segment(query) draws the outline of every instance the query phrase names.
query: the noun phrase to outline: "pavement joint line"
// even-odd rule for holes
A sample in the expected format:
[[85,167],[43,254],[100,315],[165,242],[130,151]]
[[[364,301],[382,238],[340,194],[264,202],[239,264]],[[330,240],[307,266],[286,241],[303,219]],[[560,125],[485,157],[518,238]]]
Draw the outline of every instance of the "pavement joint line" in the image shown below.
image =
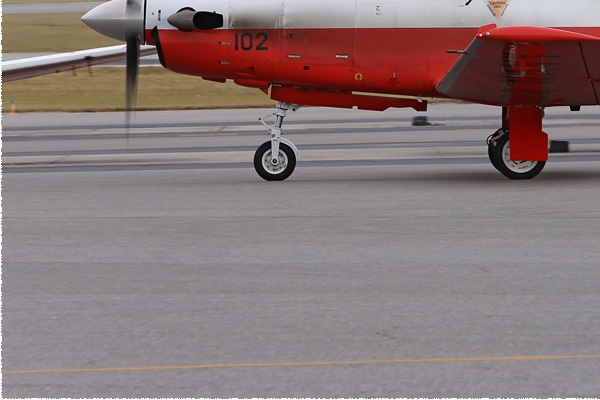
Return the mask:
[[[284,125],[284,131],[310,130],[347,129],[355,129],[359,128],[370,129],[385,129],[408,128],[415,131],[423,131],[418,127],[414,127],[405,121],[399,120],[394,122],[386,121],[375,121],[365,122],[328,122],[324,121],[312,122],[291,122]],[[171,127],[161,126],[156,127],[140,126],[134,125],[130,127],[133,132],[145,131],[162,132],[168,129],[175,129],[185,132],[223,132],[238,131],[247,132],[258,131],[263,132],[265,130],[263,126],[253,123],[247,123],[217,126],[203,126],[201,122],[198,125],[178,127],[178,126]],[[55,132],[59,132],[63,135],[76,134],[90,131],[90,129],[85,127],[76,127],[66,129],[62,127],[53,127],[51,126],[44,129],[44,135]],[[477,123],[470,124],[468,129],[495,124],[490,120],[482,120]],[[432,125],[439,127],[464,127],[463,121],[457,121],[457,123],[448,122],[444,124]],[[100,128],[103,132],[123,131],[123,127],[116,126]],[[560,126],[569,124],[572,125],[573,121],[553,121],[553,125]],[[13,133],[22,134],[29,131],[22,129],[12,131],[9,128],[8,133]],[[39,132],[39,130],[32,129],[31,132]],[[589,124],[596,124],[595,120]]]
[[600,354],[590,354],[588,355],[566,355],[528,356],[482,357],[448,358],[373,360],[329,361],[288,362],[268,363],[215,364],[178,366],[174,365],[168,366],[111,367],[97,368],[30,370],[12,370],[2,371],[3,375],[59,374],[70,373],[115,372],[135,372],[154,371],[187,370],[229,369],[244,368],[293,367],[326,366],[337,366],[391,364],[410,364],[443,363],[489,362],[512,361],[543,361],[596,359],[600,359]]
[[[217,164],[225,162],[248,162],[252,160],[253,152],[248,150],[194,152],[170,152],[126,153],[106,154],[102,153],[92,154],[22,155],[3,155],[2,167],[8,168],[18,166],[49,167],[83,165],[95,166],[106,165],[131,165],[180,164],[184,163],[203,164]],[[466,159],[475,159],[486,158],[478,146],[458,146],[454,147],[424,146],[422,147],[401,147],[349,149],[308,149],[300,151],[302,161],[365,161],[398,160]],[[593,156],[600,154],[600,150],[587,149],[587,151],[576,148],[568,153],[554,153],[550,155],[552,159],[562,159],[566,157]]]

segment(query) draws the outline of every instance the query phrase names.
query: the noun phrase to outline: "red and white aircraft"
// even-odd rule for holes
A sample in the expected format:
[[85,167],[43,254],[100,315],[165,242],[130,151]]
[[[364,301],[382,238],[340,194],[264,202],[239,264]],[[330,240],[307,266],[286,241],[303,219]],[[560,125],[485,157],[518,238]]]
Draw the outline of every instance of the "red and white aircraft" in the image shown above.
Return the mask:
[[548,135],[542,131],[543,108],[568,105],[574,111],[583,106],[600,104],[600,0],[297,0],[110,0],[84,15],[82,20],[99,33],[127,42],[128,91],[130,99],[135,91],[140,44],[155,46],[163,67],[173,71],[219,82],[231,79],[237,84],[260,89],[277,101],[274,126],[267,126],[270,139],[259,147],[253,160],[259,176],[267,180],[284,180],[291,175],[299,158],[297,147],[282,136],[282,124],[288,109],[302,105],[384,110],[391,107],[411,107],[420,112],[427,109],[426,97],[449,98],[502,107],[502,125],[488,140],[490,162],[503,174],[512,179],[530,179],[542,170],[548,158]]

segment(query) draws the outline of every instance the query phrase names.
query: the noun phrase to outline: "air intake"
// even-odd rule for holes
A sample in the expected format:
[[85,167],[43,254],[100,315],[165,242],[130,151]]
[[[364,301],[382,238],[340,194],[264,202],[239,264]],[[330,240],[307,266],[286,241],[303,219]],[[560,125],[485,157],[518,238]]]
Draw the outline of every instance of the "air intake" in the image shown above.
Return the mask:
[[215,12],[211,12],[201,11],[197,12],[190,8],[185,8],[168,17],[168,22],[173,26],[184,32],[190,32],[194,30],[210,30],[220,28],[224,26],[224,20],[223,15]]

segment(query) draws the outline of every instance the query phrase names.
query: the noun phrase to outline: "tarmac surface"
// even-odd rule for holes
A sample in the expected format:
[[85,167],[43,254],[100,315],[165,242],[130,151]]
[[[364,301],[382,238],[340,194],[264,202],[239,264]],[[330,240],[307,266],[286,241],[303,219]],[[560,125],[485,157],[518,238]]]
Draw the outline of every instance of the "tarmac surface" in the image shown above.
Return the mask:
[[499,111],[491,107],[447,104],[432,106],[427,114],[432,126],[411,127],[412,111],[392,110],[384,113],[306,108],[289,115],[284,124],[284,135],[298,145],[302,159],[288,182],[264,182],[255,174],[251,161],[254,150],[268,138],[257,120],[271,110],[138,112],[127,136],[122,113],[74,114],[59,113],[3,115],[2,196],[2,397],[598,397],[600,361],[600,239],[600,171],[599,108],[584,108],[580,114],[563,109],[548,110],[544,125],[551,138],[571,141],[571,153],[553,155],[545,170],[532,181],[509,181],[488,164],[485,138],[498,127]]

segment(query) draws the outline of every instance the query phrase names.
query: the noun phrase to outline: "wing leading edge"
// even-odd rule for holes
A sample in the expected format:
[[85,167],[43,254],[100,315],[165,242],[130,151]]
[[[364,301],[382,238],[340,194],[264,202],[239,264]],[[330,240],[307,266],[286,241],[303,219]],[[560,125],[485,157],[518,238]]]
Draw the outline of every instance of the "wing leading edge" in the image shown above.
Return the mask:
[[[42,56],[3,62],[2,65],[2,81],[8,82],[27,78],[85,67],[125,59],[126,55],[126,45],[117,45],[108,47]],[[142,46],[140,53],[141,56],[150,55],[156,52],[155,46]]]
[[567,106],[594,105],[600,104],[600,38],[583,34],[558,29],[526,26],[483,28],[447,74],[437,86],[439,92],[450,97],[463,100],[501,106],[541,107],[562,105]]

